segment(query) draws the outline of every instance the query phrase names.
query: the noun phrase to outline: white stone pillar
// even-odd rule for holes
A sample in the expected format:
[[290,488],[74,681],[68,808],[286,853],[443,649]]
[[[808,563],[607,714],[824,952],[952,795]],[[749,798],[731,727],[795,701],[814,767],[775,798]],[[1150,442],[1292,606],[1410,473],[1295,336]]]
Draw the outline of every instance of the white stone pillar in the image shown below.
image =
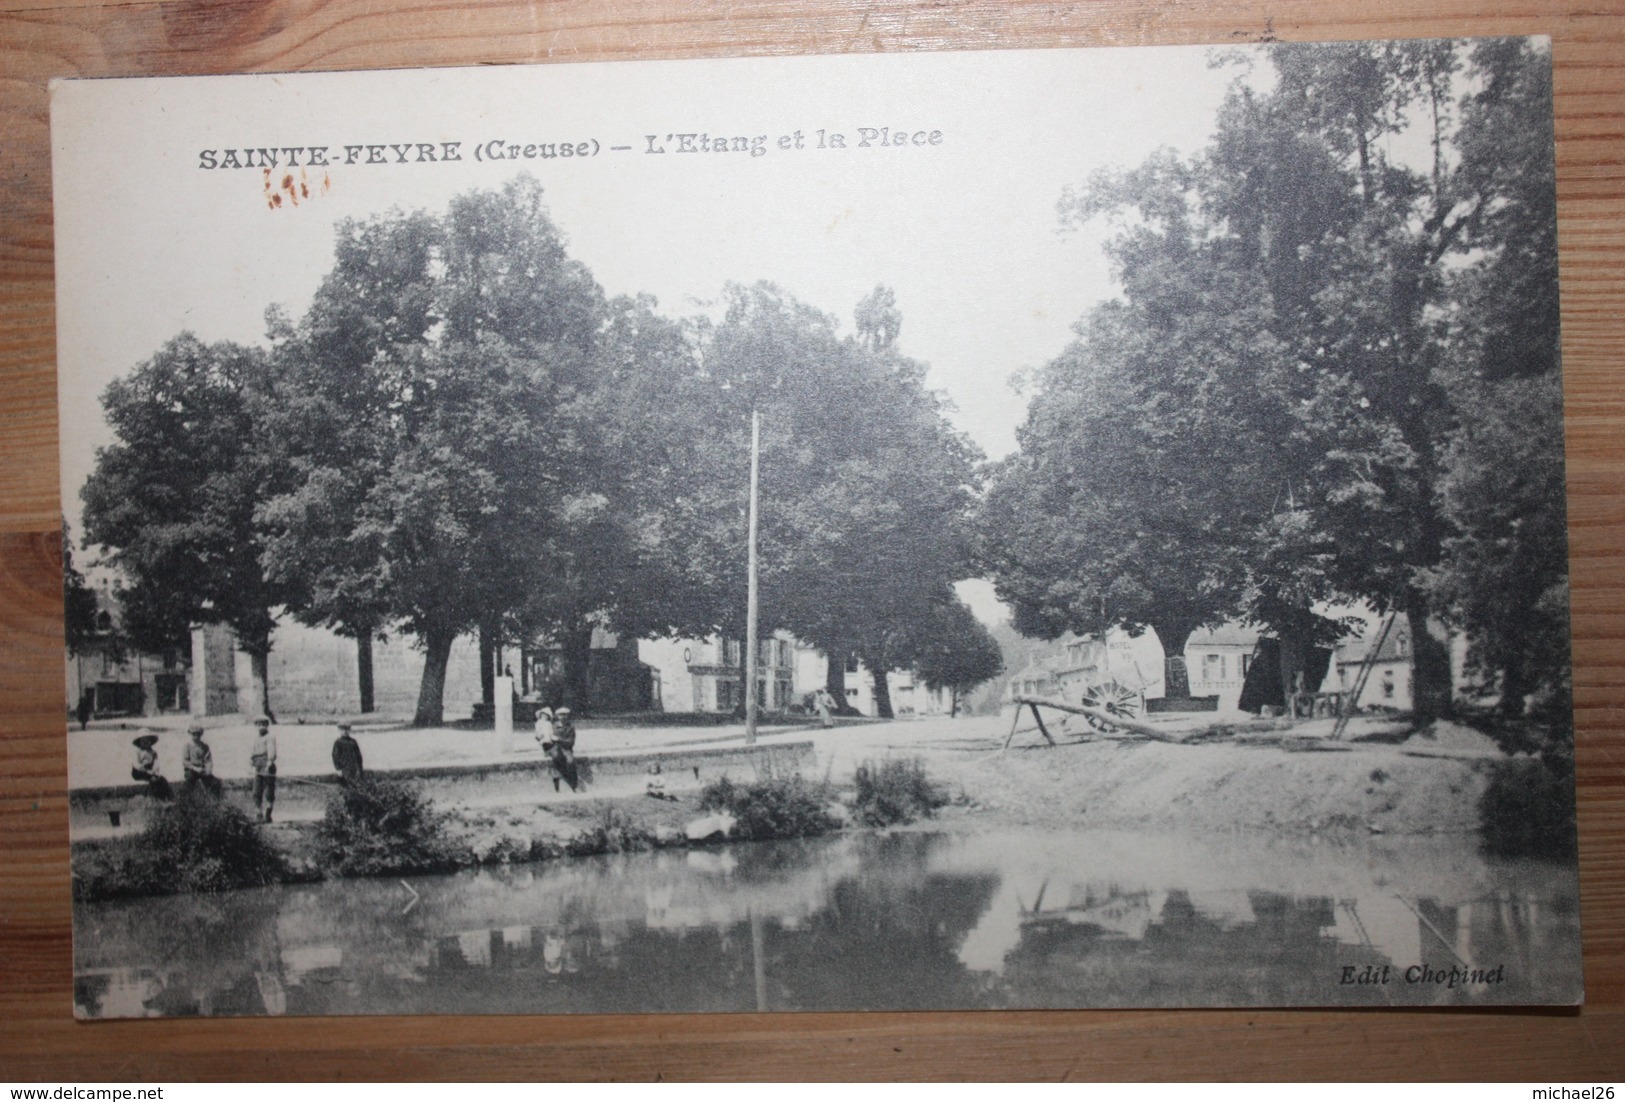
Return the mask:
[[513,749],[513,677],[499,676],[494,679],[494,724],[496,749],[501,753],[511,753]]

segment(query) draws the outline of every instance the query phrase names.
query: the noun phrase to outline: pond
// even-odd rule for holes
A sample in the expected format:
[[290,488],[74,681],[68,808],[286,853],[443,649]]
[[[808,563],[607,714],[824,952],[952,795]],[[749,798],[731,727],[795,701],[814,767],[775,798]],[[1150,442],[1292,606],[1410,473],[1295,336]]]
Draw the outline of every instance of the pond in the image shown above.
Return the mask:
[[1575,1002],[1581,993],[1578,887],[1572,866],[1482,859],[1465,837],[1320,841],[1244,832],[1198,836],[1138,833],[1000,831],[965,835],[907,832],[567,860],[408,879],[352,880],[201,896],[80,904],[75,909],[75,1011],[82,1017],[290,1014],[650,1012],[1250,1005],[1460,1005]]

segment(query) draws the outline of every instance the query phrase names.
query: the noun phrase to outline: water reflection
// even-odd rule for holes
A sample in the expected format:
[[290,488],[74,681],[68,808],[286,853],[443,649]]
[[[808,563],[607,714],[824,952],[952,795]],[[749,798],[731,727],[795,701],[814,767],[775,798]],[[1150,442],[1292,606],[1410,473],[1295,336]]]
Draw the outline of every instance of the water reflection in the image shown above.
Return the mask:
[[[410,880],[352,881],[194,897],[77,906],[75,1010],[86,1017],[247,1014],[620,1012],[1198,1005],[1393,1005],[1574,1001],[1580,989],[1577,889],[1572,868],[1463,859],[1461,840],[1417,840],[1338,847],[1237,835],[1197,839],[1141,835],[996,833],[967,836],[905,833],[579,860]],[[1406,983],[1407,971],[1418,976],[1501,969],[1496,983]],[[1388,983],[1342,982],[1353,976],[1381,977],[1386,965]]]

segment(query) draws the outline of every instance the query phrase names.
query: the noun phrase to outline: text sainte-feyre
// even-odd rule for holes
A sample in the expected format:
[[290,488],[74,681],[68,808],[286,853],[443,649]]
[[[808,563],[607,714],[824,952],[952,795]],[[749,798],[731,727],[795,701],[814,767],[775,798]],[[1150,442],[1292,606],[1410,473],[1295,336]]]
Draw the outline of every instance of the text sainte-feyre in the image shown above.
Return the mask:
[[783,152],[882,149],[897,150],[943,146],[945,139],[941,129],[881,126],[838,131],[821,128],[798,129],[779,135],[726,135],[700,131],[642,135],[640,141],[608,146],[595,138],[543,141],[496,138],[467,141],[361,143],[313,146],[255,146],[201,149],[198,154],[198,168],[206,170],[433,164],[474,160],[482,162],[588,159],[607,153],[634,153],[644,155],[713,155],[740,154],[758,158],[775,149]]
[[1486,986],[1505,983],[1504,963],[1492,968],[1470,968],[1453,966],[1447,969],[1439,969],[1423,964],[1413,965],[1401,971],[1390,965],[1342,965],[1339,980],[1339,985],[1386,985],[1398,979],[1409,985],[1444,986],[1448,989],[1477,985]]

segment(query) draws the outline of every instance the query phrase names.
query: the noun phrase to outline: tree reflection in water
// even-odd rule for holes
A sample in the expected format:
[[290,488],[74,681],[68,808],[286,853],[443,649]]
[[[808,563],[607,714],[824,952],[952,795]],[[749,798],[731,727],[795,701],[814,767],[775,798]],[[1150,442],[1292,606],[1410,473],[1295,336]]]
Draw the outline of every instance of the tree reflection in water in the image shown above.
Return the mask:
[[[247,1014],[652,1012],[1013,1007],[1366,1004],[1554,1000],[1579,991],[1577,906],[1566,871],[1484,866],[1463,898],[1406,897],[1375,884],[1344,896],[1224,885],[1222,871],[1199,887],[1160,882],[1158,869],[1120,862],[1104,873],[1036,857],[1025,841],[906,833],[616,856],[412,879],[410,892],[397,881],[347,881],[190,897],[79,905],[76,915],[76,1009],[86,1017]],[[1446,968],[1465,960],[1506,967],[1507,984],[1494,990],[1339,984],[1344,968],[1420,964]],[[1069,853],[1107,852],[1082,837]]]

